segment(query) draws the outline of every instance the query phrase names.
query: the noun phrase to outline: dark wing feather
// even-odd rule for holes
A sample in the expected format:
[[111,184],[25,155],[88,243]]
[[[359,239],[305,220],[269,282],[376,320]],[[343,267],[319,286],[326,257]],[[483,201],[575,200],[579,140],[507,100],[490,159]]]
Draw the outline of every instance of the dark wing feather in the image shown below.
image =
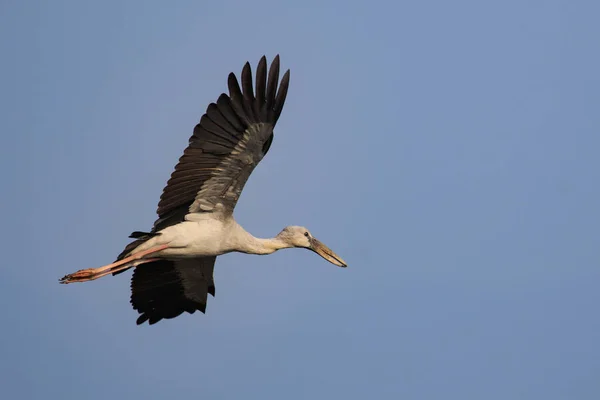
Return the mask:
[[213,278],[213,271],[216,257],[207,257],[199,259],[186,259],[174,261],[163,260],[147,263],[134,270],[131,286],[131,305],[141,314],[137,321],[138,325],[148,321],[151,325],[163,319],[175,318],[185,312],[192,314],[198,310],[204,313],[206,309],[208,294],[215,295],[215,288]]
[[220,212],[231,213],[248,178],[253,170],[267,152],[273,139],[273,129],[277,122],[284,104],[289,84],[289,69],[285,74],[277,91],[279,72],[279,56],[275,56],[266,78],[266,59],[263,55],[258,65],[255,91],[253,87],[252,72],[249,62],[245,64],[241,76],[241,87],[234,73],[230,73],[228,77],[229,95],[223,94],[218,98],[217,103],[211,103],[197,125],[186,149],[162,194],[157,211],[159,217],[154,226],[154,232],[181,221],[187,212]]

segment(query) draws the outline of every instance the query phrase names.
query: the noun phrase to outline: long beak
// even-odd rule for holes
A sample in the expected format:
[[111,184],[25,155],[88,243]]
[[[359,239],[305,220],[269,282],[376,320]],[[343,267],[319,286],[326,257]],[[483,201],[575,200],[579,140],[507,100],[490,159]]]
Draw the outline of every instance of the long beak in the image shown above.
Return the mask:
[[346,262],[325,245],[321,242],[314,238],[311,238],[310,243],[311,244],[310,249],[312,250],[331,263],[337,266],[346,268],[347,266]]

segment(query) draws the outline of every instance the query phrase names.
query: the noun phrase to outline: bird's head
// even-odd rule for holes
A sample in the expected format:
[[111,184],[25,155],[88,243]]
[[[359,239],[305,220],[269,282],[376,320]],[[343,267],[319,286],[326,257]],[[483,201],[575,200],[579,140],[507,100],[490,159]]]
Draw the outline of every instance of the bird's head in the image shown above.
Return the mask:
[[306,228],[298,226],[288,226],[279,233],[277,237],[282,241],[291,247],[306,248],[312,250],[331,263],[337,266],[344,267],[348,267],[345,261],[321,242],[312,236],[312,235]]

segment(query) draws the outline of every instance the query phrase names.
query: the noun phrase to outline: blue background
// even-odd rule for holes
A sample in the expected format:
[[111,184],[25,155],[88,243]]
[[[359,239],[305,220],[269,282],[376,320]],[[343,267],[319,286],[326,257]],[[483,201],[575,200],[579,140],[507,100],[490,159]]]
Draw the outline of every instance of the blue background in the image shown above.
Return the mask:
[[[206,2],[202,1],[12,1],[0,3],[0,69],[2,250],[0,372],[0,397],[8,399],[154,399],[177,398],[230,399],[600,399],[599,233],[600,125],[600,4],[596,1],[301,1]],[[56,280],[66,273],[110,263],[127,242],[130,231],[150,228],[160,193],[202,112],[226,87],[226,76],[249,60],[254,67],[264,53],[270,60],[279,52],[283,70],[291,68],[291,86],[271,151],[253,174],[236,209],[236,219],[256,236],[271,237],[287,225],[304,225],[350,263],[347,270],[334,267],[307,250],[285,250],[270,256],[228,255],[218,258],[215,274],[217,297],[210,298],[206,315],[187,315],[149,327],[137,327],[129,301],[129,273],[81,285],[60,286]]]

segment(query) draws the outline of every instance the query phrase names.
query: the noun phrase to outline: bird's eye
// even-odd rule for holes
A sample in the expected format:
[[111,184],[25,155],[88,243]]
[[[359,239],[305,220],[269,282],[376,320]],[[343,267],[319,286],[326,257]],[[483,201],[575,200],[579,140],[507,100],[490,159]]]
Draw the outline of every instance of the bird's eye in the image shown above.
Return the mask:
[[309,233],[307,231],[306,233],[305,231],[304,236],[308,238],[309,237]]

